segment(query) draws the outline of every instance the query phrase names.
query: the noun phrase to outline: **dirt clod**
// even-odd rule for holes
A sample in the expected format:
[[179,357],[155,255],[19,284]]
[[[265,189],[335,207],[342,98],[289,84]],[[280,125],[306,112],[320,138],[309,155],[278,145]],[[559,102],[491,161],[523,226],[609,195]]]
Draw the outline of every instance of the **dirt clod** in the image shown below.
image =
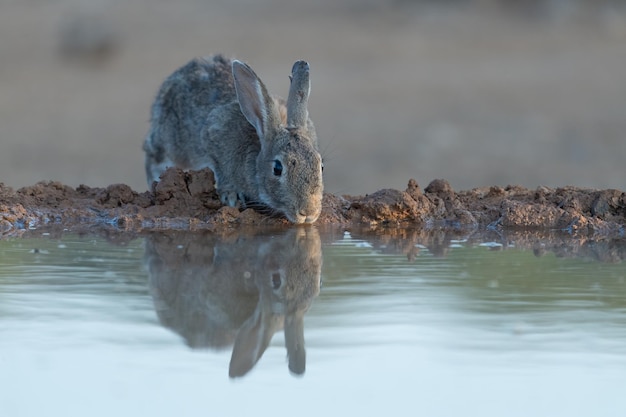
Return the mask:
[[[411,225],[419,228],[466,229],[488,228],[561,230],[578,235],[597,235],[623,237],[626,223],[626,194],[618,190],[597,190],[572,187],[557,188],[539,187],[533,190],[517,186],[476,188],[472,190],[455,192],[447,180],[435,179],[422,192],[416,180],[410,179],[405,191],[385,189],[363,196],[340,196],[325,193],[322,212],[317,224]],[[54,225],[77,229],[106,226],[123,230],[206,229],[237,225],[288,224],[285,219],[277,215],[269,216],[250,208],[243,210],[222,205],[215,191],[213,173],[209,170],[184,172],[178,169],[168,169],[150,192],[138,193],[125,184],[116,184],[103,188],[92,188],[82,185],[75,189],[57,182],[42,182],[16,191],[0,182],[0,235],[15,235],[26,229]]]
[[445,196],[449,197],[454,195],[454,192],[449,182],[444,179],[435,179],[425,188],[425,192],[435,194],[441,196]]

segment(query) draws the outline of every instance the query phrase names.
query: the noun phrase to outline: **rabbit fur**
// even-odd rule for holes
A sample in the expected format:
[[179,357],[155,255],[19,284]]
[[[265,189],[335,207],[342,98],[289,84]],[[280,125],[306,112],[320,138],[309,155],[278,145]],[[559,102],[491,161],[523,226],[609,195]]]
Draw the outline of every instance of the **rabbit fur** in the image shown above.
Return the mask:
[[149,185],[156,181],[167,167],[174,166],[187,170],[209,167],[214,173],[216,190],[222,202],[231,206],[262,207],[282,213],[293,223],[313,223],[321,213],[323,195],[322,166],[314,125],[308,116],[309,66],[305,61],[298,61],[293,65],[288,101],[270,96],[264,84],[249,66],[239,61],[216,55],[211,57],[194,59],[168,77],[161,86],[152,107],[150,128],[143,145],[146,172]]

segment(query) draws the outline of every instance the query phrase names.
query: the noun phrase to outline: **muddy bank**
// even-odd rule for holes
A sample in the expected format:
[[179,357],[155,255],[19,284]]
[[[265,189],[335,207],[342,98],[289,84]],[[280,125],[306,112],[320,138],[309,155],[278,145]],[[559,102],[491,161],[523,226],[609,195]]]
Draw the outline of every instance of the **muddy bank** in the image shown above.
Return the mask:
[[[363,196],[325,195],[323,212],[317,224],[413,226],[428,230],[439,229],[447,230],[504,229],[562,230],[574,235],[617,237],[623,237],[626,223],[626,195],[623,191],[585,189],[573,187],[529,189],[515,186],[478,188],[467,191],[455,191],[446,180],[434,180],[423,189],[411,178],[405,190],[385,189]],[[235,208],[222,206],[215,192],[212,173],[208,170],[185,172],[171,168],[164,175],[162,180],[150,192],[138,193],[125,184],[116,184],[103,188],[92,188],[82,185],[75,189],[57,182],[41,182],[34,185],[15,190],[0,183],[0,235],[18,235],[24,230],[56,225],[72,230],[100,227],[108,227],[125,231],[160,230],[191,230],[214,229],[226,226],[249,225],[288,224],[284,218],[270,217],[251,209],[241,211]]]

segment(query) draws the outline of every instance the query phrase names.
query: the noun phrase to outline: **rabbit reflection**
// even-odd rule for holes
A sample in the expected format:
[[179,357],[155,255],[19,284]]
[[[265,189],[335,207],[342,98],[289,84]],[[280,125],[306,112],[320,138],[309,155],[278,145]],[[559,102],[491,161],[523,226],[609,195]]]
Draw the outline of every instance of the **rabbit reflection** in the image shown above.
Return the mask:
[[304,344],[303,316],[320,290],[322,258],[320,235],[315,227],[298,227],[276,234],[250,232],[228,236],[207,233],[197,234],[179,232],[163,234],[151,234],[146,239],[145,262],[149,272],[150,287],[156,311],[161,323],[182,336],[190,347],[219,349],[233,346],[229,372],[230,377],[240,377],[250,371],[263,354],[276,331],[284,330],[290,372],[303,375],[306,362]]

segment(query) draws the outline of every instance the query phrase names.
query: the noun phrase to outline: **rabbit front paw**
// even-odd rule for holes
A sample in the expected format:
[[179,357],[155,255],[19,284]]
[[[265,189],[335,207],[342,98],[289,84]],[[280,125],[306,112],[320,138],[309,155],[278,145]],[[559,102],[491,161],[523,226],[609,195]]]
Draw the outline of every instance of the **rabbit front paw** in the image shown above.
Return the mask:
[[230,191],[222,190],[218,192],[222,204],[227,205],[231,207],[236,207],[244,209],[246,208],[245,200],[245,196],[241,193],[234,191]]

